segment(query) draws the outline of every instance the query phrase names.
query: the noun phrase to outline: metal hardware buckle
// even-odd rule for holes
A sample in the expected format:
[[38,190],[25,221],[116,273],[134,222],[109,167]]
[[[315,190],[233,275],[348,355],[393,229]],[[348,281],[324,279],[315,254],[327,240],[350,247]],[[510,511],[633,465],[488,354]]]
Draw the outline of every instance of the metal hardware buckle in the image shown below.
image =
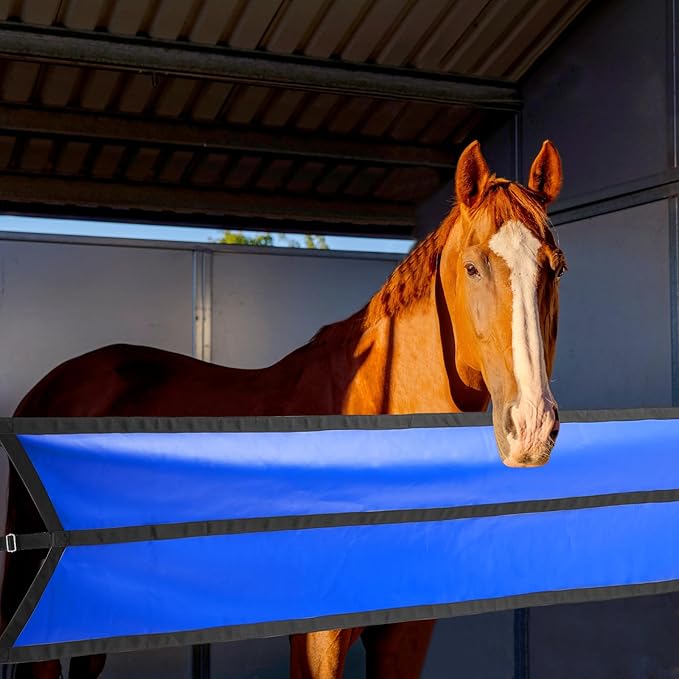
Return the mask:
[[5,536],[6,550],[9,553],[13,553],[17,551],[17,544],[16,535],[12,533]]

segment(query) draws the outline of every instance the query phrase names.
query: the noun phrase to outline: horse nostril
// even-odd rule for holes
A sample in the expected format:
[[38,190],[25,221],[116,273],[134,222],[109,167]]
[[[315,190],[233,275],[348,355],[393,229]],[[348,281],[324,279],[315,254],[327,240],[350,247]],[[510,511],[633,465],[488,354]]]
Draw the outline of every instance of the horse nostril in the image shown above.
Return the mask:
[[558,411],[554,410],[555,419],[555,423],[550,434],[550,438],[552,442],[555,442],[559,432],[560,426],[559,420]]
[[516,434],[516,427],[512,415],[512,410],[511,406],[506,408],[504,415],[504,426],[505,432],[508,436],[512,436]]

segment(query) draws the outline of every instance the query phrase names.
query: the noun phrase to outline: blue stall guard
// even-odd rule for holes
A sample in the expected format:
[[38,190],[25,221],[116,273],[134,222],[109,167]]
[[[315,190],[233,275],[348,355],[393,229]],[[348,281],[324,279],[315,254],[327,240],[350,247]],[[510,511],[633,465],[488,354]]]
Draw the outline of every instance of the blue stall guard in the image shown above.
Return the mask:
[[491,611],[526,606],[602,599],[679,590],[679,545],[674,537],[679,518],[679,411],[620,413],[617,420],[564,422],[550,464],[536,469],[511,469],[501,465],[490,425],[464,426],[465,418],[446,416],[376,419],[320,418],[254,420],[212,420],[208,431],[197,431],[206,421],[177,420],[163,432],[157,420],[6,421],[2,441],[46,519],[50,552],[32,589],[0,641],[1,660],[16,661],[253,637]]

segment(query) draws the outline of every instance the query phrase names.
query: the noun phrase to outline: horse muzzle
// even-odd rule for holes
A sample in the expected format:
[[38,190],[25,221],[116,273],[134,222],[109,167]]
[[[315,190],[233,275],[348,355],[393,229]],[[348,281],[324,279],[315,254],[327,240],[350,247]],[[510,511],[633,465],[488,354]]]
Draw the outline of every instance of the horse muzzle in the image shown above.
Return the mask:
[[544,465],[548,462],[559,432],[559,420],[558,409],[552,398],[545,398],[535,403],[527,401],[511,403],[500,409],[499,417],[494,416],[495,433],[501,458],[504,464],[510,467],[535,467]]

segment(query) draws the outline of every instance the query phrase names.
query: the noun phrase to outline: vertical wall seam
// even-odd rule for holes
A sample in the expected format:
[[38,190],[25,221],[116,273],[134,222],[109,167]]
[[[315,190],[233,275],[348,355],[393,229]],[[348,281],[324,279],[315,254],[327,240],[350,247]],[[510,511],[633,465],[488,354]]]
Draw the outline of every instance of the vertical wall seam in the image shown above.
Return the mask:
[[671,167],[675,169],[678,165],[678,140],[677,117],[678,109],[677,94],[678,84],[677,79],[678,75],[677,52],[677,8],[678,0],[668,0],[669,9],[668,14],[668,18],[670,23],[669,30],[668,50],[669,54],[670,100],[670,104],[669,111],[670,115],[671,155]]
[[521,112],[517,112],[514,116],[513,125],[513,138],[512,143],[513,149],[514,180],[518,182],[522,182],[523,166],[523,152],[522,143],[523,139],[522,130],[522,116]]
[[211,649],[209,644],[200,644],[192,647],[192,671],[192,679],[210,679],[211,673],[211,662],[210,651]]
[[192,357],[202,359],[203,345],[203,253],[199,250],[192,250]]
[[514,660],[513,679],[529,679],[530,675],[530,608],[521,608],[514,611],[513,621],[514,629]]
[[202,307],[203,311],[202,316],[202,360],[212,362],[212,322],[213,308],[212,304],[213,292],[213,252],[206,250],[203,251],[202,274],[203,302]]
[[[679,249],[679,197],[673,196],[668,199],[669,219],[669,253],[670,293],[669,297],[670,309],[670,326],[671,374],[671,401],[673,406],[679,405]],[[670,104],[669,108],[670,124],[669,128],[671,137],[670,161],[673,168],[677,168],[678,160],[678,124],[677,117],[679,113],[678,98],[677,92],[678,88],[679,65],[677,59],[677,12],[679,0],[668,0],[668,19],[670,24],[668,39],[669,65],[669,82]]]
[[671,375],[671,397],[673,406],[679,405],[679,285],[679,196],[673,196],[669,201],[669,231],[670,281],[670,321]]
[[[192,357],[202,360],[210,360],[211,356],[212,268],[212,253],[205,250],[193,249],[192,254],[193,271],[192,280]],[[191,659],[191,679],[209,679],[211,671],[211,665],[210,661],[211,649],[209,644],[200,644],[192,646]]]

